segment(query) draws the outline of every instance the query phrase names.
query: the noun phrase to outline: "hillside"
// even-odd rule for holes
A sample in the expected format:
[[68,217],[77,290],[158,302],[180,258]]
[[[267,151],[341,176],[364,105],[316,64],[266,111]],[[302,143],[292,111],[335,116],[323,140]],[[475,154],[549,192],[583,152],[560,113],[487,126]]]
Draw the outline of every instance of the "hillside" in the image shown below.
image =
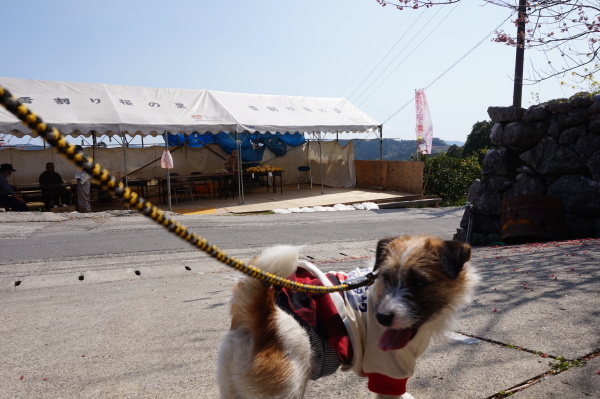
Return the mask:
[[[383,139],[383,160],[409,161],[411,155],[416,153],[416,140],[407,140]],[[354,143],[354,154],[355,160],[379,160],[379,155],[380,141],[376,139],[374,140],[352,140]],[[433,148],[433,153],[437,153],[444,152],[448,149],[449,145],[441,139],[433,138],[432,146]],[[341,145],[344,146],[350,141],[348,140],[339,140]]]

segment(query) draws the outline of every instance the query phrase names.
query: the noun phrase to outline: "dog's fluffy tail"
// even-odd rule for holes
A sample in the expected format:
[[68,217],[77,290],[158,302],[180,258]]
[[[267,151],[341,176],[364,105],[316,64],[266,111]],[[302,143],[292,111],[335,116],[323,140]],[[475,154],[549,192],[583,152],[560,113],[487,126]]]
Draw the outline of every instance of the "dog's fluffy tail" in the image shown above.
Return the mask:
[[[264,320],[274,311],[274,297],[273,292],[268,285],[257,279],[250,277],[246,277],[236,286],[231,303],[232,324],[231,329],[244,328],[252,328],[252,322],[258,318]],[[264,271],[274,274],[281,277],[288,277],[295,271],[298,260],[298,254],[301,247],[295,246],[275,246],[265,250],[258,256],[253,259],[250,264],[259,268]],[[256,312],[263,313],[257,316]]]

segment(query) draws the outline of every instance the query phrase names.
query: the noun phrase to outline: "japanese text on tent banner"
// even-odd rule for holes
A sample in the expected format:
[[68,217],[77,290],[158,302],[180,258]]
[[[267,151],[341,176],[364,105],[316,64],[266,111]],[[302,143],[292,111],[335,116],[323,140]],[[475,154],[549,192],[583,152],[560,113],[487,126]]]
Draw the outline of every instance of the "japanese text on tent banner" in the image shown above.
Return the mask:
[[424,90],[418,90],[415,95],[416,113],[416,122],[417,120],[416,129],[417,152],[423,154],[431,154],[433,132],[433,128],[427,100]]

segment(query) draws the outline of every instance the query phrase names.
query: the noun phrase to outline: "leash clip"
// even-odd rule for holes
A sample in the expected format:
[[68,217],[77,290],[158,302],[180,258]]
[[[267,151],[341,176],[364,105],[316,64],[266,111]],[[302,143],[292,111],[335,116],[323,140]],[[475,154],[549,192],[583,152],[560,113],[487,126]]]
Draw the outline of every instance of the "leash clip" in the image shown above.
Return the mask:
[[351,290],[365,286],[370,286],[376,281],[377,275],[372,272],[368,273],[368,274],[343,281],[345,282],[342,283],[348,286],[347,290]]

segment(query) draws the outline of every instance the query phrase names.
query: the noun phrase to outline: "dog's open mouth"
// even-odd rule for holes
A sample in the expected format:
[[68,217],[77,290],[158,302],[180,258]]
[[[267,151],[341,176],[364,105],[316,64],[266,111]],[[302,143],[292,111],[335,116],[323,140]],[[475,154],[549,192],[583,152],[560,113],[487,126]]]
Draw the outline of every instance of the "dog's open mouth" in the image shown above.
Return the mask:
[[416,334],[420,325],[420,322],[419,325],[403,329],[398,330],[398,329],[387,328],[382,335],[377,346],[383,351],[396,350],[404,348]]
[[397,329],[387,328],[382,335],[377,346],[383,351],[396,350],[401,349],[406,346],[412,337],[412,328],[407,328],[399,330]]

